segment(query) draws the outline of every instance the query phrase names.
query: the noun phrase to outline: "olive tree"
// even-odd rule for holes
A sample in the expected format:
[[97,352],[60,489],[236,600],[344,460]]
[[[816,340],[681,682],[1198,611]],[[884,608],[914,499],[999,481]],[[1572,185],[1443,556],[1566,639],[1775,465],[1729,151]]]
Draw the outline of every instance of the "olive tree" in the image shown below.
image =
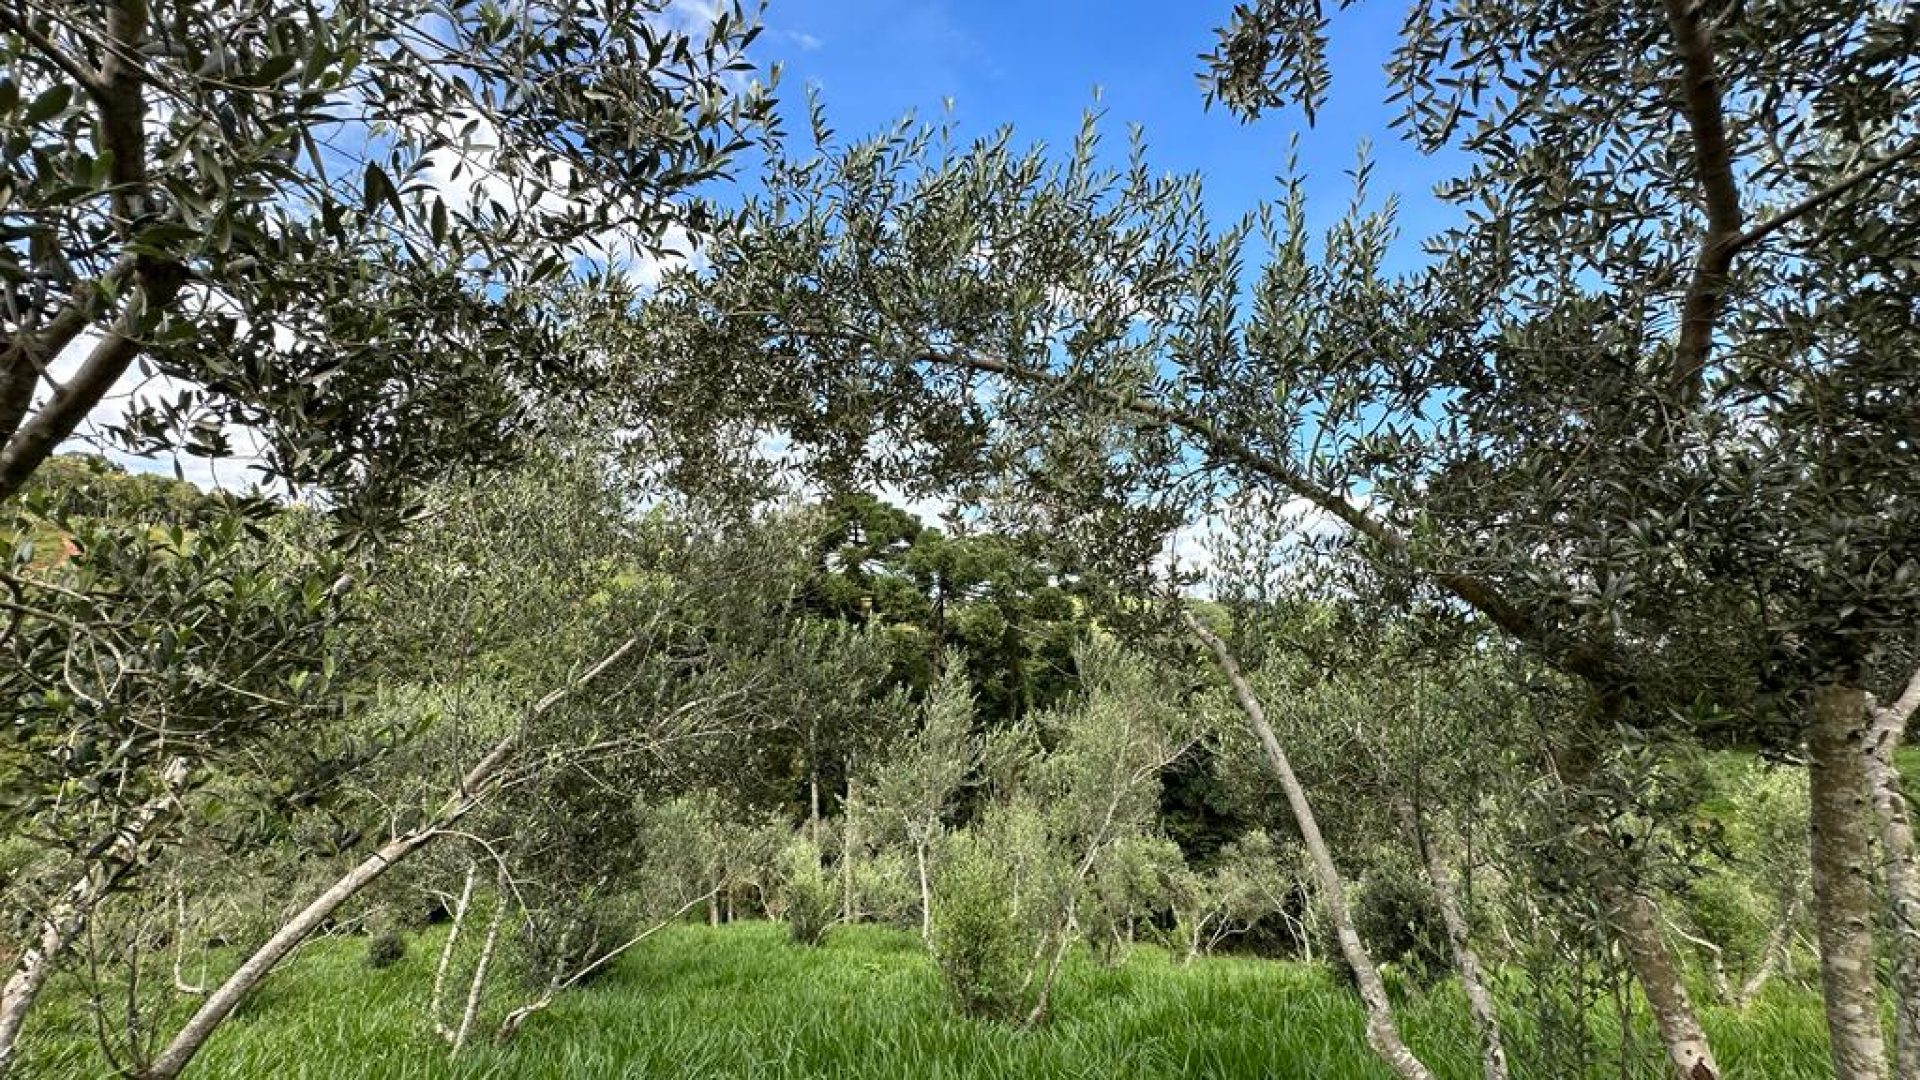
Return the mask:
[[226,455],[229,424],[250,427],[262,438],[266,476],[329,491],[343,504],[373,511],[405,492],[403,480],[462,462],[498,460],[527,425],[529,400],[568,392],[594,377],[592,360],[568,339],[556,289],[583,274],[623,278],[660,252],[669,225],[689,225],[674,197],[722,173],[768,115],[769,98],[746,80],[743,53],[758,29],[737,7],[720,6],[710,25],[692,25],[668,0],[626,0],[589,9],[558,2],[499,8],[439,0],[331,5],[34,1],[0,14],[0,149],[9,226],[0,253],[0,306],[7,326],[0,373],[0,497],[9,497],[135,367],[175,383],[112,424],[131,448]]
[[923,941],[931,937],[933,901],[929,866],[932,853],[943,832],[951,803],[977,765],[980,745],[973,731],[973,698],[964,657],[949,653],[939,679],[922,708],[920,728],[898,743],[874,770],[867,786],[867,811],[887,825],[899,829],[911,851],[920,895],[920,924]]
[[5,627],[0,633],[0,692],[12,719],[0,748],[0,787],[7,826],[35,845],[36,864],[10,897],[9,921],[21,923],[23,946],[0,993],[0,1072],[10,1063],[22,1022],[48,976],[112,892],[129,888],[191,822],[185,805],[219,771],[271,757],[289,723],[319,735],[337,720],[335,633],[343,562],[336,554],[303,542],[292,518],[262,524],[224,511],[198,527],[185,528],[133,510],[105,517],[73,513],[48,491],[19,503],[8,517],[9,559],[0,576]]

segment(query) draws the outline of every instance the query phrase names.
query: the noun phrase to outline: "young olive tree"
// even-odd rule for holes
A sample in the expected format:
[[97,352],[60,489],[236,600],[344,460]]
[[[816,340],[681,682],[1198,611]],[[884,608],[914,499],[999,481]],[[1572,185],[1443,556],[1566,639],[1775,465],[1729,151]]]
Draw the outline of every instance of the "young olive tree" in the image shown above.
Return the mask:
[[[177,1076],[232,1012],[285,957],[367,887],[426,847],[446,837],[486,840],[493,873],[511,875],[513,826],[499,815],[540,812],[520,800],[559,772],[598,779],[602,790],[670,773],[682,747],[750,726],[756,686],[777,674],[763,647],[768,580],[797,567],[797,553],[763,532],[732,533],[655,513],[638,518],[596,454],[551,454],[533,467],[472,492],[455,485],[440,491],[430,530],[440,542],[416,549],[417,562],[394,561],[364,595],[391,650],[387,673],[436,690],[446,708],[433,717],[443,751],[392,761],[378,798],[389,831],[333,882],[312,896],[218,984],[141,1073],[152,1078]],[[519,829],[531,856],[554,837],[536,821]]]
[[933,852],[943,833],[951,802],[978,765],[980,745],[973,731],[973,696],[965,659],[949,652],[938,682],[921,710],[921,728],[900,742],[875,770],[866,786],[869,812],[899,828],[911,852],[920,898],[920,925],[923,941],[931,938],[933,900],[930,867]]

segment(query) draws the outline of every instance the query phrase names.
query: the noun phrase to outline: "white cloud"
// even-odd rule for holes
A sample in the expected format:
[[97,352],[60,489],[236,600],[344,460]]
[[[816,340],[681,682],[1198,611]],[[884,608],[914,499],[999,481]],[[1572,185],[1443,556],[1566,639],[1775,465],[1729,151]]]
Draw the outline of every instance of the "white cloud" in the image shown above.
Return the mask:
[[[546,176],[538,179],[510,175],[500,167],[498,128],[487,118],[474,112],[458,112],[438,120],[436,134],[451,146],[426,156],[424,178],[453,213],[468,213],[496,204],[511,213],[537,212],[556,215],[589,208],[581,197],[568,195],[582,187],[571,164],[563,160],[549,161]],[[611,228],[585,237],[576,247],[576,254],[585,265],[617,272],[642,292],[652,290],[669,271],[690,264],[699,265],[694,237],[681,225],[671,224],[650,242],[627,228]]]

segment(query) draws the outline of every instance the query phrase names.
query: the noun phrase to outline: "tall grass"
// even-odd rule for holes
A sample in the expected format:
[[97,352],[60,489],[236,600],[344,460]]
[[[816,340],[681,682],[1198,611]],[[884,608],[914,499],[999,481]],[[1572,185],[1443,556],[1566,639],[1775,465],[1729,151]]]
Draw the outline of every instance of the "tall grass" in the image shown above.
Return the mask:
[[[672,1078],[988,1080],[992,1078],[1391,1078],[1364,1046],[1362,1012],[1352,996],[1316,967],[1223,957],[1178,966],[1157,950],[1140,948],[1121,969],[1104,969],[1078,957],[1065,974],[1051,1024],[1036,1032],[956,1016],[944,999],[938,976],[912,934],[871,927],[842,928],[817,950],[792,945],[781,926],[749,923],[719,928],[676,926],[632,951],[607,977],[556,1002],[504,1050],[482,1045],[452,1062],[428,1030],[424,1009],[438,938],[418,938],[403,961],[380,971],[364,967],[360,940],[321,942],[302,954],[215,1037],[189,1076],[233,1080]],[[1780,1080],[1827,1075],[1817,1000],[1804,991],[1780,986],[1744,1014],[1711,1010],[1708,1022],[1729,1077]],[[82,998],[69,984],[35,1015],[21,1074],[30,1078],[103,1076]],[[1468,1080],[1479,1073],[1463,1002],[1450,986],[1401,1003],[1406,1038],[1442,1077]],[[495,1018],[507,1005],[511,983],[502,979],[492,1004]],[[1658,1061],[1649,1061],[1639,1075],[1661,1077]]]

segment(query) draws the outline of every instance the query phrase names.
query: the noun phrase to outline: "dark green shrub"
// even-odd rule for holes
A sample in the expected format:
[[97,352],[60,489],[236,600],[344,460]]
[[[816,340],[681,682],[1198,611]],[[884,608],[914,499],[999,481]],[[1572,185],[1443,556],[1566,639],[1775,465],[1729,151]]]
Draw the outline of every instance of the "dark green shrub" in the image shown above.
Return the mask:
[[364,958],[365,965],[370,969],[378,970],[393,966],[405,957],[407,950],[406,939],[397,932],[389,930],[375,935],[368,939]]
[[1376,963],[1403,976],[1407,982],[1422,989],[1445,977],[1451,969],[1445,929],[1426,882],[1410,866],[1395,863],[1377,867],[1367,875],[1357,894],[1353,915],[1357,930],[1370,951]]

